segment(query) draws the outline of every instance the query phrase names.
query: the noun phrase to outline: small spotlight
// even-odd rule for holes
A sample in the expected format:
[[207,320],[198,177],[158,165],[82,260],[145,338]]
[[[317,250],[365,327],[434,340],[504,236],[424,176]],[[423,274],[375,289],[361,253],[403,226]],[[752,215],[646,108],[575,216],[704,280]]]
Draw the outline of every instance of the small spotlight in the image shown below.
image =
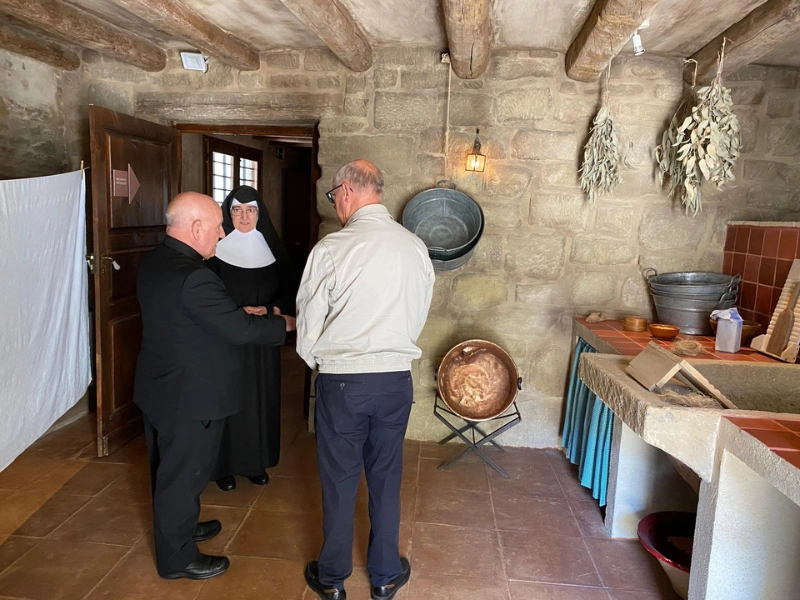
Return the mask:
[[633,34],[632,39],[633,43],[634,55],[637,56],[644,54],[645,50],[642,44],[641,38],[637,29]]

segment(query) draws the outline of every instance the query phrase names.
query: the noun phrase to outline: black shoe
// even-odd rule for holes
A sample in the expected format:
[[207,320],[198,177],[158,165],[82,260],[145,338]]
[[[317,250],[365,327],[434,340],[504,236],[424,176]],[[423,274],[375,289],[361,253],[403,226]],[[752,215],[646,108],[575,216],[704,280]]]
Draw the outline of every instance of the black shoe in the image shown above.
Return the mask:
[[388,584],[381,586],[376,586],[372,587],[371,600],[390,600],[394,598],[399,589],[409,581],[411,570],[411,566],[409,560],[405,557],[401,557],[401,561],[402,573]]
[[220,490],[225,491],[233,491],[236,487],[236,480],[234,476],[229,476],[217,480],[216,483]]
[[199,542],[208,540],[216,536],[221,531],[222,527],[219,520],[212,520],[204,522],[197,523],[194,533],[192,537],[195,542]]
[[247,479],[252,483],[256,485],[265,485],[269,483],[269,476],[265,471],[263,474],[255,476],[248,476]]
[[318,561],[313,561],[307,564],[305,572],[305,579],[309,588],[319,595],[322,600],[346,600],[346,591],[343,589],[339,590],[335,588],[328,588],[319,582],[318,565]]
[[198,558],[182,569],[171,573],[161,575],[162,578],[171,580],[184,578],[196,580],[201,580],[213,578],[224,573],[230,567],[230,562],[227,557],[215,556],[201,554]]

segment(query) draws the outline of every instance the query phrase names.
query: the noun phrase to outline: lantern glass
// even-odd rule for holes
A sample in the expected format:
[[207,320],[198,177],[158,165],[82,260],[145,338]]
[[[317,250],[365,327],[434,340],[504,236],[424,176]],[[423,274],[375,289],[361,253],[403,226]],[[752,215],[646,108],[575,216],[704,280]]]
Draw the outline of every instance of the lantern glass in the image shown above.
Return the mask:
[[475,154],[468,154],[466,161],[466,170],[472,172],[483,172],[485,167],[485,155],[479,153]]

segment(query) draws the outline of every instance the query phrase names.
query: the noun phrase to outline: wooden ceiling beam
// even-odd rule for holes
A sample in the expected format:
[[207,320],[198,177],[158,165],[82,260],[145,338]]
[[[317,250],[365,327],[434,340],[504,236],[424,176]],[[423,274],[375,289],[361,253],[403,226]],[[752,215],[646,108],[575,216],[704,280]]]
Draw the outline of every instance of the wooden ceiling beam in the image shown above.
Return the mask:
[[485,71],[488,64],[490,53],[490,0],[443,0],[443,5],[445,25],[449,46],[449,51],[452,68],[456,75],[463,79],[473,79],[479,77]]
[[116,4],[146,21],[158,29],[190,44],[228,64],[242,71],[258,70],[260,64],[259,53],[237,38],[189,8],[178,0],[116,0]]
[[68,43],[91,49],[148,71],[161,71],[166,65],[166,55],[165,51],[149,41],[57,0],[0,0],[0,12],[10,15],[30,26],[45,32]]
[[346,66],[352,70],[358,72],[366,71],[371,67],[373,59],[372,50],[366,37],[348,10],[337,0],[280,0],[282,4],[294,14],[296,18],[317,35],[342,62]]
[[637,28],[647,19],[659,0],[597,0],[586,21],[568,49],[565,60],[566,73],[571,79],[584,82],[596,82],[612,60],[623,48]]
[[[769,0],[755,9],[743,19],[730,27],[694,54],[691,58],[697,61],[697,81],[702,84],[708,84],[714,77],[717,70],[717,57],[722,45],[723,38],[726,38],[725,55],[722,72],[732,73],[764,56],[787,39],[800,33],[800,0]],[[694,66],[691,62],[687,64],[684,76],[686,81],[691,83],[694,75]]]
[[64,46],[14,23],[11,17],[6,16],[0,20],[0,48],[25,56],[61,69],[71,71],[77,69],[80,65],[80,58],[76,52]]

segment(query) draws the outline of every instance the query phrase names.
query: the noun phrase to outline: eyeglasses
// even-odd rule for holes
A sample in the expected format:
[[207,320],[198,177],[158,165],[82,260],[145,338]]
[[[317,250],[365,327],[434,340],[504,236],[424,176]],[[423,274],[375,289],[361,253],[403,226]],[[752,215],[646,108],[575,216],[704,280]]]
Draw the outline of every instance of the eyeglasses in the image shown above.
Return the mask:
[[231,214],[238,217],[244,215],[242,214],[246,214],[249,216],[253,216],[258,214],[258,208],[254,207],[250,207],[243,209],[238,206],[231,209]]
[[335,198],[333,192],[339,188],[344,184],[341,184],[324,193],[330,203],[334,204]]

